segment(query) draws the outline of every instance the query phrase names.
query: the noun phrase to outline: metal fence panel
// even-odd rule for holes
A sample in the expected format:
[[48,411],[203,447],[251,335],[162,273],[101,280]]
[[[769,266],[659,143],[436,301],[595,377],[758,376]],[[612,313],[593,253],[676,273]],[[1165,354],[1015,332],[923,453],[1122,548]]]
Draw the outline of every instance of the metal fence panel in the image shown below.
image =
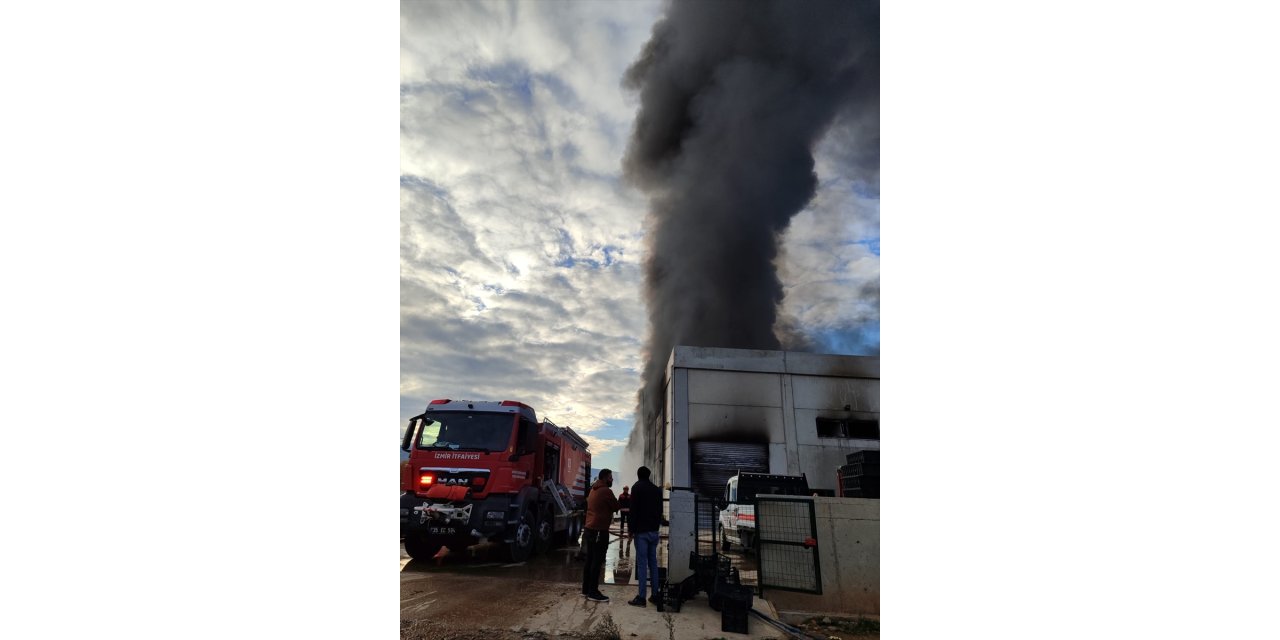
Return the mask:
[[700,555],[712,555],[716,553],[719,530],[719,513],[722,506],[720,501],[695,494],[695,526],[696,552]]
[[756,505],[757,547],[759,551],[759,581],[761,587],[817,594],[822,594],[820,569],[816,530],[816,514],[812,499],[792,497],[758,495]]
[[759,596],[757,561],[754,550],[747,550],[737,546],[733,553],[726,553],[720,544],[723,537],[721,529],[720,512],[727,506],[723,500],[695,496],[695,507],[696,553],[703,556],[720,555],[728,559],[731,567],[736,570],[741,584],[753,587]]

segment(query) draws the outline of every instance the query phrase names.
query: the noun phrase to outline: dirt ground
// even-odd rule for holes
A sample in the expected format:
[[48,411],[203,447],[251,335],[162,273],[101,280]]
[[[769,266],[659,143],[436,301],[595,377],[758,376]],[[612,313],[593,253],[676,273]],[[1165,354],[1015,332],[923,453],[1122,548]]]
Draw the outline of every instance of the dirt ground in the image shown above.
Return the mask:
[[540,635],[519,632],[522,625],[560,600],[577,595],[571,585],[513,579],[485,579],[475,576],[441,573],[402,575],[401,588],[401,639],[407,640],[519,640]]
[[851,616],[847,617],[800,614],[782,616],[783,621],[796,627],[814,637],[829,640],[879,640],[879,617],[869,617]]

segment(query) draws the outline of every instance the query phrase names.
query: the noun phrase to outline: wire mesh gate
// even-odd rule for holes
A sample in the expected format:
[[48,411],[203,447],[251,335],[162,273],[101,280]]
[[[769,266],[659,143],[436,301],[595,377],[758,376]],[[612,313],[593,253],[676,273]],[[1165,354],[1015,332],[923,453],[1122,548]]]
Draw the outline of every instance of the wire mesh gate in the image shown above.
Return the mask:
[[757,533],[756,546],[759,560],[758,579],[760,587],[816,594],[822,594],[820,567],[816,528],[816,515],[813,500],[805,498],[757,495],[755,509]]
[[695,493],[695,553],[705,559],[717,556],[721,559],[715,562],[725,562],[734,572],[741,584],[751,587],[756,594],[760,595],[757,577],[757,562],[754,550],[735,547],[734,552],[726,552],[721,543],[724,539],[723,526],[720,513],[729,505],[723,499],[706,497]]
[[754,500],[756,534],[747,548],[737,547],[735,552],[724,553],[721,513],[728,505],[725,501],[697,495],[695,499],[695,553],[704,558],[718,556],[730,564],[739,576],[742,584],[752,586],[759,596],[767,588],[817,594],[822,594],[819,552],[817,543],[816,516],[813,500],[806,497],[759,495]]
[[723,506],[722,501],[709,498],[695,493],[694,503],[695,507],[694,522],[696,543],[695,550],[698,555],[714,555],[718,549],[717,544],[719,537],[719,513]]

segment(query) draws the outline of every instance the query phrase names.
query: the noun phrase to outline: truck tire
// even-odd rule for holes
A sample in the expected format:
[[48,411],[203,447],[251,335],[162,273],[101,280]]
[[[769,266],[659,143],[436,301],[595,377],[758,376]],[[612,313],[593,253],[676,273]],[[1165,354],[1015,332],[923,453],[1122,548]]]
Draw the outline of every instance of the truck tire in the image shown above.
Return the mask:
[[533,551],[535,532],[535,521],[530,511],[526,509],[521,512],[520,519],[514,527],[512,533],[512,540],[508,545],[508,551],[512,562],[522,562],[527,560]]
[[721,552],[728,552],[730,548],[730,544],[727,537],[727,534],[723,528],[721,530]]
[[548,509],[544,508],[539,511],[539,515],[535,524],[534,549],[535,553],[541,555],[545,554],[550,550],[554,533],[554,523],[552,512]]
[[565,533],[565,543],[570,546],[577,545],[581,529],[580,530],[578,519],[575,517],[571,517],[568,521],[567,527]]
[[406,553],[415,560],[424,561],[433,558],[439,551],[443,545],[439,542],[433,541],[429,539],[410,536],[405,538],[404,543]]
[[754,531],[739,529],[739,538],[743,547],[744,554],[750,553],[754,551],[755,536]]

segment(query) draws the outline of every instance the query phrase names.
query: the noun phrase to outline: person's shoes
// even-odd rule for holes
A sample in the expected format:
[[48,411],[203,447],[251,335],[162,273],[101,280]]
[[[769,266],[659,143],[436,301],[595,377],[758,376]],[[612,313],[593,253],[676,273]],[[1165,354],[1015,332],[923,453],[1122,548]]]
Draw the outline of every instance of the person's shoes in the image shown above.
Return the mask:
[[586,599],[596,602],[609,602],[609,598],[601,593],[597,592],[598,593],[590,594],[586,595]]
[[628,602],[627,604],[643,608],[646,606],[645,601],[641,596],[637,595],[637,596]]

